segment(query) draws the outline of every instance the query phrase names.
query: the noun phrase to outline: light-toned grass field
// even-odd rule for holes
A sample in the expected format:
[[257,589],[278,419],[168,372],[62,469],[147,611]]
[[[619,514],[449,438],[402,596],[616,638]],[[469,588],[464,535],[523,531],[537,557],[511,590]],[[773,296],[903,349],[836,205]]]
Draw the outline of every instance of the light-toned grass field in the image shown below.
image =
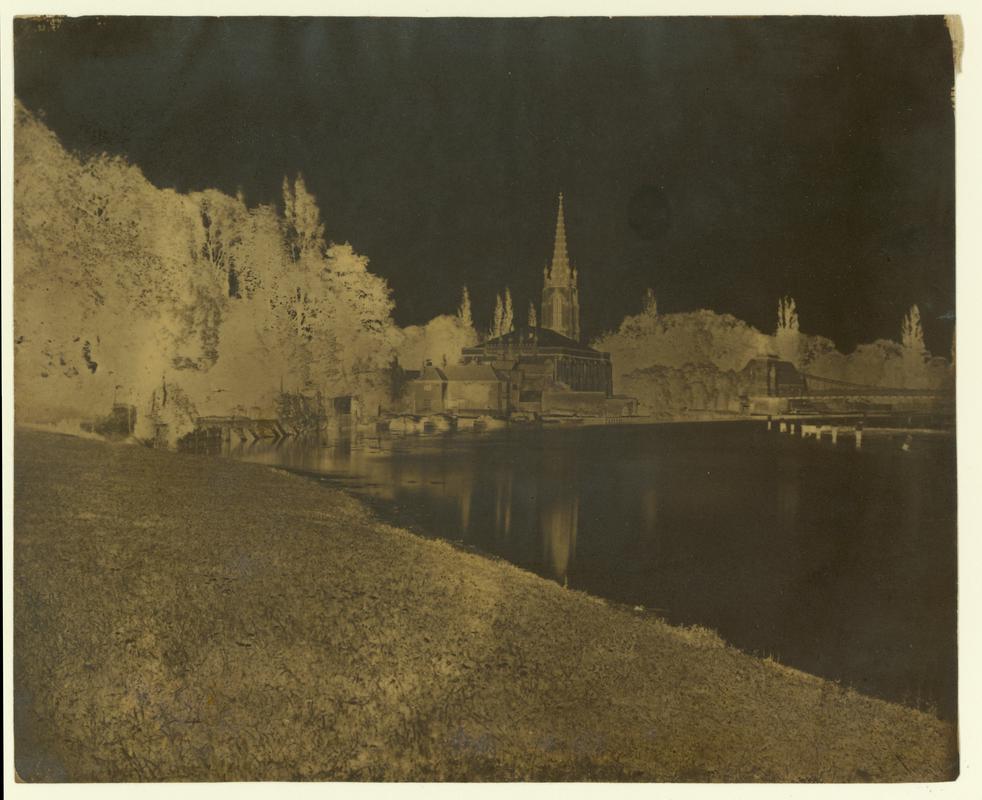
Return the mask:
[[958,774],[955,728],[921,712],[866,697],[725,646],[709,631],[681,629],[563,588],[513,567],[384,525],[354,498],[289,474],[260,466],[21,430],[15,437],[15,638],[16,760],[21,779],[85,781],[352,780],[941,781]]

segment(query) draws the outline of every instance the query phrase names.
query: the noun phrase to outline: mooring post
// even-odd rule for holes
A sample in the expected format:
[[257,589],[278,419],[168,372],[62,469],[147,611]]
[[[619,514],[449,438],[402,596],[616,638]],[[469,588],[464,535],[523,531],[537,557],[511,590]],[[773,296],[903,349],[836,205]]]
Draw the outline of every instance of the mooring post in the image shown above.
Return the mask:
[[771,415],[767,415],[767,431],[771,431],[772,429],[772,419]]
[[862,447],[863,429],[863,421],[856,422],[855,435],[855,445],[858,450]]
[[838,426],[834,425],[831,428],[831,440],[833,445],[837,444],[838,433],[839,431]]

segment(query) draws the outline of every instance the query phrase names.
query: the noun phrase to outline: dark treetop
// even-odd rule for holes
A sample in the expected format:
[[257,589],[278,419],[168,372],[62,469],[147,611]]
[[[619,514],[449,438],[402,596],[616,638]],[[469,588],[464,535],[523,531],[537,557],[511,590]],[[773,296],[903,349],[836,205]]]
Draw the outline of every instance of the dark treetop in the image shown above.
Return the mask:
[[74,151],[124,154],[158,186],[243,192],[249,204],[276,202],[283,177],[301,172],[319,201],[330,238],[350,241],[393,286],[398,323],[417,323],[455,308],[464,282],[471,288],[478,324],[487,324],[495,293],[510,284],[519,317],[540,291],[542,269],[551,251],[556,195],[565,191],[570,259],[580,271],[583,330],[588,337],[639,311],[644,288],[653,287],[664,312],[711,307],[772,331],[778,295],[796,296],[803,331],[831,336],[843,349],[877,337],[898,338],[902,316],[911,302],[920,304],[928,347],[947,355],[954,317],[954,139],[952,50],[943,18],[796,18],[537,19],[517,20],[98,18],[69,19],[53,30],[22,19],[16,26],[15,91]]

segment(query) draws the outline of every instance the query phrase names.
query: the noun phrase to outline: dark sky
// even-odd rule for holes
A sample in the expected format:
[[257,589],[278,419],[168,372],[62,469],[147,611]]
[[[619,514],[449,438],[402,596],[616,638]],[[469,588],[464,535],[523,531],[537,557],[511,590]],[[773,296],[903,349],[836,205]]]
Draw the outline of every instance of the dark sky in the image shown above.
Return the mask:
[[843,350],[878,337],[898,338],[902,315],[912,302],[920,304],[929,348],[947,356],[954,316],[954,134],[951,45],[942,17],[856,18],[750,18],[459,20],[121,18],[69,20],[52,32],[21,21],[15,28],[15,91],[74,151],[124,154],[161,188],[242,190],[250,204],[277,201],[283,176],[302,172],[319,201],[330,239],[350,241],[392,285],[400,324],[418,323],[456,308],[461,284],[470,285],[479,324],[489,317],[495,292],[510,284],[520,310],[539,297],[542,269],[551,252],[556,194],[565,191],[571,260],[580,269],[583,328],[588,336],[618,325],[624,315],[638,312],[645,287],[653,287],[663,312],[713,308],[772,331],[779,294],[796,296],[803,331],[831,336]]

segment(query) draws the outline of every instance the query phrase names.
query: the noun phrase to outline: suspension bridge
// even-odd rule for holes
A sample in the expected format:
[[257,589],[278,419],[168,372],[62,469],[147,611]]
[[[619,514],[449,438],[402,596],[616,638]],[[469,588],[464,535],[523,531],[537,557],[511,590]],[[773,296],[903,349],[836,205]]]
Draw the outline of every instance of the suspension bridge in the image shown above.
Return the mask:
[[799,371],[789,362],[770,357],[751,360],[744,371],[750,379],[750,387],[742,400],[744,414],[784,421],[808,418],[815,424],[826,420],[865,419],[895,420],[899,426],[914,427],[928,422],[945,426],[953,423],[955,408],[954,389],[884,386],[854,382]]

